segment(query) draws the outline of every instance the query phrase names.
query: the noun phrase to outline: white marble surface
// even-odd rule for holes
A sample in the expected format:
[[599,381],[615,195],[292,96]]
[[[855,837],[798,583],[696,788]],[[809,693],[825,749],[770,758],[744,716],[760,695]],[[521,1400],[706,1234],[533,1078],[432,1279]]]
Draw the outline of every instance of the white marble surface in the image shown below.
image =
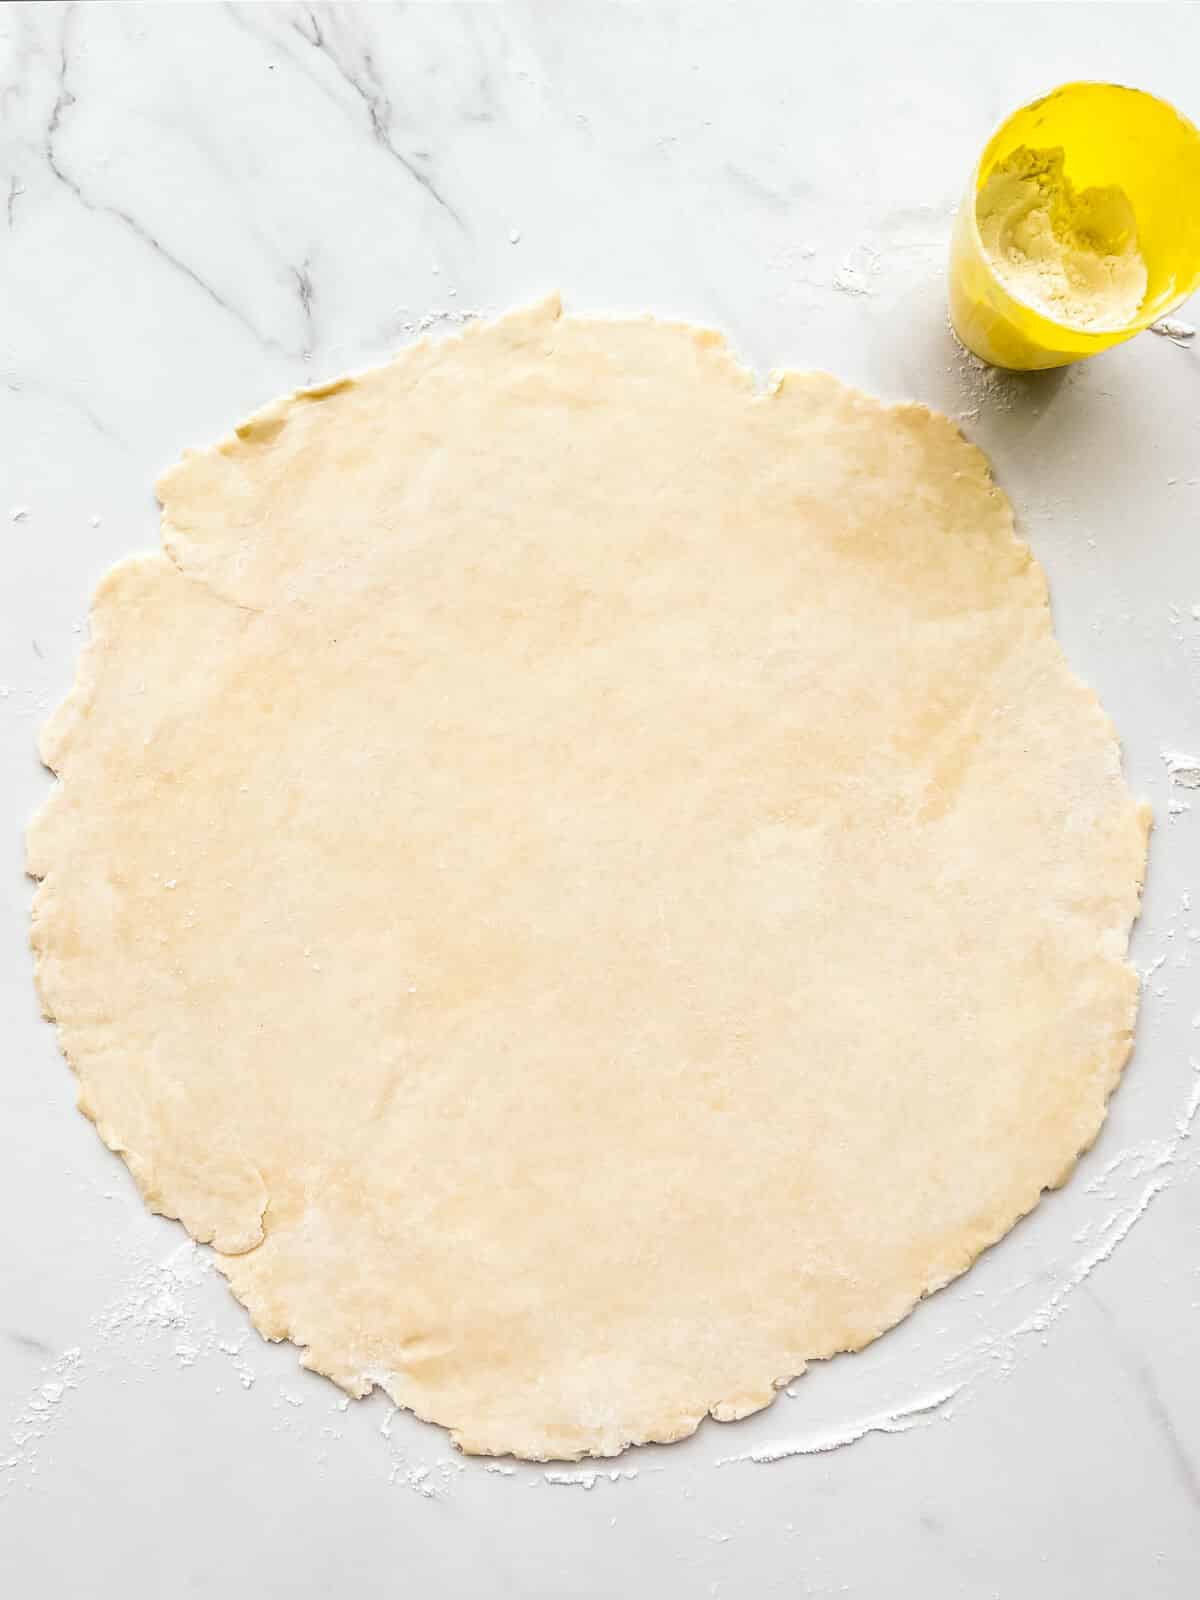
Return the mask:
[[[37,1596],[747,1596],[822,1594],[1177,1600],[1200,1593],[1200,1115],[1200,797],[1169,786],[1163,750],[1200,751],[1200,353],[1148,336],[1065,376],[987,381],[955,349],[944,326],[941,269],[952,204],[989,126],[1026,97],[1072,76],[1118,77],[1200,112],[1200,6],[801,7],[781,2],[717,7],[8,4],[0,19],[0,1145],[0,1591]],[[146,1216],[125,1172],[73,1109],[73,1085],[31,995],[20,826],[48,785],[32,751],[35,727],[70,682],[91,586],[110,560],[156,541],[155,471],[281,390],[379,360],[424,327],[506,307],[558,286],[574,310],[647,309],[718,324],[754,366],[821,365],[877,391],[946,407],[987,450],[1050,577],[1064,645],[1118,721],[1132,778],[1159,812],[1137,959],[1150,975],[1136,1053],[1101,1140],[1071,1181],[960,1281],[866,1353],[817,1368],[765,1415],[615,1464],[638,1475],[582,1486],[451,1457],[441,1433],[373,1402],[349,1410],[284,1347],[266,1347],[176,1227]],[[734,1453],[864,1434],[856,1443],[764,1464],[717,1462]]]

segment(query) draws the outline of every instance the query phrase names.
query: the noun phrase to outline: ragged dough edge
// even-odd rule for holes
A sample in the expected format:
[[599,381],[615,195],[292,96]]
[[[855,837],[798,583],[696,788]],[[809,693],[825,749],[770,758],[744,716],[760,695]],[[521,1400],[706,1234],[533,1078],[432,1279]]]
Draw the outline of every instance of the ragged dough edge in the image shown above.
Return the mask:
[[239,566],[229,550],[197,535],[186,510],[191,470],[219,457],[252,468],[256,459],[279,448],[291,420],[307,415],[315,404],[336,404],[340,397],[383,380],[405,375],[414,380],[463,347],[501,337],[513,353],[539,347],[546,357],[557,353],[557,334],[561,326],[649,328],[688,340],[713,377],[737,391],[754,410],[781,403],[807,402],[812,411],[830,410],[832,401],[843,416],[899,418],[931,432],[942,443],[951,443],[963,462],[958,476],[975,479],[996,508],[1003,508],[1021,566],[1015,578],[1038,583],[1045,598],[1045,579],[1027,544],[1012,534],[1012,507],[994,482],[988,460],[949,417],[917,401],[885,401],[818,369],[772,369],[761,383],[752,369],[741,362],[720,330],[645,313],[639,316],[572,316],[564,313],[560,294],[554,293],[521,310],[471,322],[452,332],[425,336],[385,362],[279,397],[253,412],[224,437],[201,449],[188,451],[158,477],[155,488],[161,504],[162,548],[184,573],[235,604],[247,603],[226,569]]
[[[503,1439],[473,1424],[439,1415],[415,1379],[397,1372],[346,1372],[314,1356],[301,1330],[271,1313],[249,1286],[232,1282],[238,1259],[254,1251],[270,1233],[269,1199],[258,1170],[249,1164],[244,1174],[258,1189],[245,1222],[225,1232],[203,1219],[203,1204],[183,1197],[181,1176],[161,1180],[149,1158],[125,1145],[120,1134],[86,1098],[86,1069],[59,1040],[80,1081],[80,1108],[95,1124],[106,1144],[126,1161],[151,1211],[180,1221],[197,1242],[213,1244],[217,1265],[263,1338],[297,1343],[302,1366],[324,1374],[356,1399],[380,1387],[396,1405],[449,1430],[453,1442],[466,1453],[543,1461],[615,1456],[631,1445],[675,1442],[694,1433],[706,1417],[735,1421],[771,1404],[781,1386],[800,1377],[812,1362],[861,1349],[907,1317],[919,1302],[960,1275],[1036,1206],[1043,1194],[1064,1184],[1103,1126],[1108,1103],[1131,1053],[1138,998],[1137,974],[1126,959],[1130,935],[1139,910],[1151,813],[1144,801],[1135,807],[1133,823],[1140,835],[1141,868],[1133,894],[1099,942],[1103,956],[1124,972],[1130,989],[1126,1025],[1107,1061],[1098,1064],[1096,1109],[1077,1146],[1051,1181],[995,1205],[959,1253],[912,1292],[898,1297],[876,1324],[811,1357],[798,1371],[774,1375],[709,1405],[642,1422],[600,1429],[539,1426],[520,1438],[507,1424]],[[415,366],[456,343],[504,333],[516,349],[546,338],[564,315],[557,293],[525,310],[473,324],[447,339],[423,339],[380,366],[280,398],[250,415],[235,431],[205,451],[189,453],[160,477],[162,554],[120,562],[101,580],[93,599],[93,635],[81,654],[74,686],[42,730],[39,753],[60,780],[29,827],[28,873],[41,881],[34,897],[35,978],[46,1018],[57,1025],[43,972],[44,924],[52,917],[53,823],[69,750],[86,729],[107,637],[102,601],[125,569],[140,562],[162,562],[218,599],[241,605],[205,568],[204,555],[173,510],[180,474],[197,455],[250,453],[270,449],[298,408],[327,402],[401,363]],[[818,407],[834,398],[850,411],[902,417],[953,441],[968,472],[1005,512],[1005,530],[1019,562],[1014,575],[1033,585],[1039,632],[1052,639],[1057,665],[1103,732],[1122,784],[1117,733],[1093,690],[1074,674],[1054,635],[1045,578],[1029,547],[1015,532],[1011,505],[995,483],[987,457],[946,416],[918,402],[887,403],[819,371],[774,371],[761,389],[718,331],[646,316],[635,318],[578,318],[595,324],[648,323],[686,335],[743,394],[751,407],[809,395]]]
[[291,419],[313,404],[335,402],[340,396],[398,370],[415,373],[437,359],[439,351],[504,330],[514,350],[545,336],[563,316],[561,297],[556,291],[525,309],[485,321],[472,321],[454,332],[439,336],[428,334],[384,362],[280,396],[250,414],[228,434],[204,448],[186,450],[180,460],[162,471],[154,486],[161,506],[160,524],[163,549],[181,570],[227,598],[233,598],[212,566],[205,543],[195,538],[179,508],[181,486],[191,465],[204,458],[218,456],[243,460],[274,445]]
[[[339,397],[389,376],[407,373],[415,377],[464,345],[502,338],[513,352],[541,345],[547,355],[553,354],[556,328],[564,322],[601,326],[653,326],[687,337],[727,383],[745,392],[748,399],[770,400],[774,390],[756,394],[756,375],[735,357],[724,334],[717,330],[647,314],[631,317],[570,317],[564,313],[560,294],[556,291],[524,308],[491,318],[474,320],[449,333],[428,334],[382,363],[279,397],[247,415],[229,434],[200,449],[185,451],[181,459],[161,472],[154,488],[161,505],[162,548],[183,571],[227,599],[237,599],[221,568],[223,555],[195,536],[183,506],[189,469],[206,458],[220,457],[245,462],[277,445],[289,422],[316,404],[336,403]],[[878,408],[883,404],[863,394],[859,398]],[[833,384],[838,381],[816,373],[808,375]]]
[[93,1123],[106,1146],[125,1162],[150,1212],[181,1222],[192,1238],[233,1256],[256,1248],[265,1237],[263,1218],[270,1200],[261,1174],[252,1163],[243,1163],[233,1177],[237,1218],[223,1223],[212,1219],[212,1196],[200,1173],[177,1170],[164,1176],[152,1154],[132,1147],[122,1132],[90,1095],[89,1050],[72,1044],[57,1011],[52,982],[54,930],[58,901],[56,833],[68,823],[65,807],[68,784],[67,769],[73,749],[86,735],[96,700],[101,669],[111,640],[109,614],[118,610],[123,587],[151,574],[192,582],[169,557],[159,554],[130,556],[115,564],[101,579],[93,595],[89,615],[89,637],[81,652],[73,685],[41,730],[38,741],[39,757],[56,780],[45,801],[31,819],[26,830],[26,872],[37,883],[31,902],[31,942],[34,982],[44,1018],[54,1026],[61,1051],[77,1079],[77,1109]]

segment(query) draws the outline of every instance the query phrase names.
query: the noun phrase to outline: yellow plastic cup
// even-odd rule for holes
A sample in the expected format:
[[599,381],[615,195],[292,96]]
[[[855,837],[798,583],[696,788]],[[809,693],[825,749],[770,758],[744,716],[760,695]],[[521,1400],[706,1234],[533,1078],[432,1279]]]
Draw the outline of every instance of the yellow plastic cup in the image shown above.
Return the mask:
[[[1012,370],[1035,370],[1065,365],[1096,354],[1126,340],[1174,309],[1200,285],[1200,131],[1169,104],[1143,91],[1101,82],[1070,82],[1017,111],[992,135],[974,172],[956,219],[950,252],[949,297],[951,322],[961,343],[987,363]],[[1148,273],[1147,293],[1135,318],[1118,330],[1095,332],[1063,325],[1012,296],[997,276],[980,240],[975,199],[995,164],[1022,146],[1063,149],[1066,175],[1075,187],[1118,185],[1126,193],[1136,217],[1139,245]]]

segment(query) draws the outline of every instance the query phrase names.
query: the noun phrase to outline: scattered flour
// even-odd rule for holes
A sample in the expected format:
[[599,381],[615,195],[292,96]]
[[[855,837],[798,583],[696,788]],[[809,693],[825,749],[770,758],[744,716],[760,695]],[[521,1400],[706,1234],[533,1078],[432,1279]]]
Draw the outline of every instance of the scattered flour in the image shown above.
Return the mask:
[[427,313],[416,319],[401,323],[402,330],[409,335],[422,335],[436,328],[461,327],[477,319],[479,313],[450,308]]
[[1175,343],[1183,346],[1195,336],[1196,330],[1192,325],[1179,319],[1168,317],[1159,320],[1150,325],[1150,331]]
[[[0,1501],[8,1496],[19,1481],[28,1485],[39,1469],[39,1451],[60,1420],[65,1400],[69,1393],[79,1387],[83,1368],[83,1353],[79,1347],[71,1347],[46,1368],[42,1377],[9,1427],[9,1453],[0,1455]],[[0,1442],[0,1452],[6,1446]]]
[[1018,394],[1019,376],[991,366],[959,344],[951,324],[947,323],[958,349],[958,375],[968,403],[959,413],[961,420],[974,420],[983,412],[1006,412],[1012,409]]
[[826,1454],[853,1444],[869,1435],[899,1433],[926,1424],[942,1413],[965,1385],[959,1383],[926,1399],[895,1410],[866,1418],[843,1429],[809,1436],[796,1440],[767,1443],[746,1452],[717,1459],[716,1466],[748,1462],[768,1464],[792,1457]]
[[1163,751],[1162,760],[1166,766],[1169,778],[1172,783],[1187,789],[1200,789],[1200,757],[1190,755],[1175,751]]
[[841,292],[857,296],[866,296],[875,293],[870,280],[880,272],[880,257],[878,252],[864,244],[859,244],[849,251],[833,276],[833,287]]
[[546,1470],[542,1475],[547,1484],[582,1487],[586,1492],[592,1490],[597,1483],[606,1480],[614,1483],[624,1480],[632,1480],[638,1477],[639,1469],[635,1467],[622,1469],[586,1469],[574,1471]]

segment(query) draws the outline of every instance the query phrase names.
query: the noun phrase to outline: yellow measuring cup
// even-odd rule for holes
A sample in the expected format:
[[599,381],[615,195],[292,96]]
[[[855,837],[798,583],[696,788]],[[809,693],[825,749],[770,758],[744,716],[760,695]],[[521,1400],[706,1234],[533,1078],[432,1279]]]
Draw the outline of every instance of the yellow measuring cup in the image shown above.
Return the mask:
[[[949,295],[951,324],[963,345],[990,364],[1014,370],[1048,369],[1081,360],[1126,340],[1172,310],[1200,285],[1200,131],[1169,104],[1143,91],[1099,82],[1072,82],[1018,110],[992,135],[973,174],[956,220],[950,252]],[[1055,321],[1012,296],[1001,282],[981,244],[976,208],[977,195],[994,166],[1022,146],[1063,149],[1067,179],[1077,188],[1117,185],[1125,192],[1136,216],[1139,246],[1148,274],[1148,290],[1135,318],[1118,330],[1089,331]]]

